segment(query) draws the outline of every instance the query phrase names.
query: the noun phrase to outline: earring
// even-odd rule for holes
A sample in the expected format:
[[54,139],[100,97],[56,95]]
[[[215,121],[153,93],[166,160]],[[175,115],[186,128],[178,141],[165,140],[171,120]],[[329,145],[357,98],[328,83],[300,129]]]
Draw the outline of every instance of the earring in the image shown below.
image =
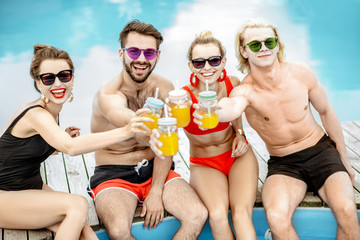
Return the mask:
[[72,102],[74,97],[73,98],[73,93],[71,91],[71,94],[69,98],[68,97],[68,102],[71,103]]
[[190,82],[191,86],[196,87],[198,85],[199,81],[199,80],[195,74],[193,72],[190,76]]
[[49,103],[50,100],[43,94],[42,89],[41,92],[41,99],[45,104]]
[[226,71],[224,68],[218,80],[220,82],[224,81],[226,79],[227,75]]

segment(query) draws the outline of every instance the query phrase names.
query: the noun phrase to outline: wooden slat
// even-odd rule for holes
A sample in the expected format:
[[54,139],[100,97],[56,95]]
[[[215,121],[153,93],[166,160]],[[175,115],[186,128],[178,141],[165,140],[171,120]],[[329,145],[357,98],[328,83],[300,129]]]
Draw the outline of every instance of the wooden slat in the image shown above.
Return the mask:
[[47,184],[47,180],[46,171],[45,162],[41,163],[40,171],[41,177],[43,181],[43,182]]
[[86,169],[86,170],[88,177],[91,177],[94,173],[96,163],[95,159],[95,155],[94,152],[90,152],[92,153],[84,154],[83,156]]
[[36,230],[28,231],[28,240],[49,240],[53,239],[51,231],[44,229],[42,230]]
[[350,163],[355,171],[355,180],[354,187],[355,201],[358,209],[360,209],[360,164],[359,160],[360,156],[360,125],[356,122],[342,122],[341,125],[342,125],[346,146],[348,152],[349,158]]
[[26,240],[27,238],[27,231],[25,230],[12,230],[4,229],[4,240]]
[[[95,155],[94,152],[90,152],[92,153],[85,154],[83,155],[84,165],[85,163],[85,168],[88,178],[89,179],[94,173],[96,163],[95,159]],[[95,214],[96,216],[96,211],[94,203],[90,196],[89,199],[89,208],[90,206],[89,214]],[[92,226],[94,230],[98,230],[96,229],[101,226],[101,222],[100,219],[97,218],[98,220],[97,224],[94,220],[94,225],[89,224]],[[87,196],[89,196],[88,193]]]
[[66,170],[70,191],[72,193],[84,196],[89,202],[89,210],[88,217],[87,221],[90,226],[95,227],[99,227],[99,221],[97,216],[92,198],[88,194],[86,190],[89,182],[85,164],[82,155],[75,156],[71,157],[69,155],[63,154]]
[[63,160],[61,154],[56,154],[58,155],[51,155],[45,162],[46,172],[46,176],[48,181],[48,185],[53,189],[56,191],[69,192],[68,184],[67,182],[64,165]]
[[182,128],[180,128],[179,130],[178,128],[179,144],[179,152],[174,156],[173,160],[175,164],[175,171],[181,174],[182,177],[188,182],[189,182],[190,176],[189,165],[190,167],[189,156],[189,141]]

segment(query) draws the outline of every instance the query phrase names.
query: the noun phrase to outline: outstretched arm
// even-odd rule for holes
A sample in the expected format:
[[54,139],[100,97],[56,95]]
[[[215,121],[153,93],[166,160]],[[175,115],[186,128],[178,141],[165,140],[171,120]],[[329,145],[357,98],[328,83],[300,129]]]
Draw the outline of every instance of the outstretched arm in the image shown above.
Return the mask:
[[248,101],[244,94],[245,90],[242,86],[238,86],[231,91],[230,96],[229,98],[222,98],[219,102],[218,104],[219,108],[218,115],[219,113],[219,121],[222,122],[228,122],[233,121],[241,116],[245,109],[248,104]]
[[134,136],[134,134],[139,133],[146,134],[145,128],[150,132],[142,122],[152,120],[145,117],[135,117],[130,120],[128,124],[121,128],[117,128],[113,130],[80,136],[73,138],[65,131],[58,126],[55,120],[49,112],[41,108],[37,108],[30,111],[28,117],[29,122],[34,130],[41,135],[48,144],[60,151],[70,155],[76,155],[91,152],[130,138]]

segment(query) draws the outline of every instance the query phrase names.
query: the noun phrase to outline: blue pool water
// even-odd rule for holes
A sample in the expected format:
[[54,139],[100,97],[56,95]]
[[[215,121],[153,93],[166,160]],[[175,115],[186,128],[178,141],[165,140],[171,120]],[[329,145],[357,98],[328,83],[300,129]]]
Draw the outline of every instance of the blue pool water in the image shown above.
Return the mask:
[[[336,230],[337,226],[336,221],[331,211],[327,208],[298,208],[295,213],[293,219],[293,225],[301,240],[336,240]],[[135,238],[139,240],[151,239],[164,240],[171,239],[180,226],[179,221],[174,218],[167,218],[155,229],[149,230],[143,228],[143,223],[135,223],[132,227],[132,233]],[[253,220],[258,240],[269,240],[269,234],[265,234],[269,229],[263,208],[254,208],[253,213]],[[212,240],[213,238],[211,234],[209,223],[207,221],[198,239],[201,240]],[[97,233],[100,240],[110,240],[104,230],[97,231]],[[360,212],[358,212],[359,218],[360,216]]]
[[237,63],[234,50],[235,35],[240,24],[250,17],[263,17],[275,23],[285,44],[286,56],[289,61],[304,61],[314,68],[326,90],[330,101],[341,121],[360,120],[360,70],[356,39],[360,39],[360,29],[358,25],[360,18],[360,0],[255,0],[178,0],[174,1],[132,0],[60,0],[56,1],[40,0],[0,0],[0,126],[4,125],[6,120],[21,104],[34,100],[38,95],[33,88],[32,80],[28,73],[32,56],[33,44],[38,43],[54,45],[69,52],[73,59],[76,68],[75,72],[74,103],[65,105],[61,114],[61,122],[64,126],[73,125],[79,126],[84,134],[89,132],[89,121],[91,114],[91,102],[96,90],[102,82],[110,79],[121,70],[122,64],[117,56],[119,32],[126,23],[135,18],[151,23],[162,32],[165,41],[161,46],[161,57],[155,71],[182,85],[187,84],[190,72],[187,66],[186,53],[189,45],[197,32],[210,29],[225,45],[228,59],[226,68],[228,73],[243,78],[242,74],[236,70]]

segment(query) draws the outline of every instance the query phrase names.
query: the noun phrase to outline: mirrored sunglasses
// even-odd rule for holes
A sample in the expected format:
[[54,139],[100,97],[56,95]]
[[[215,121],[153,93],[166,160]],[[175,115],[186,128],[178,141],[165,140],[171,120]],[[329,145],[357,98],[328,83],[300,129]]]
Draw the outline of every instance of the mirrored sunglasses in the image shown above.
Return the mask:
[[38,75],[38,77],[42,82],[45,85],[49,86],[53,84],[54,84],[56,78],[57,76],[59,80],[64,83],[68,82],[72,79],[72,75],[73,71],[71,70],[64,70],[57,73],[58,74],[50,73],[46,73]]
[[135,60],[136,59],[141,55],[141,52],[143,52],[146,59],[150,61],[151,60],[152,60],[156,57],[159,50],[153,48],[141,49],[135,47],[132,47],[128,48],[121,48],[125,51],[127,51],[128,55],[130,58]]
[[255,40],[248,43],[244,45],[244,47],[248,46],[250,50],[254,52],[258,52],[260,50],[262,46],[262,42],[264,42],[265,46],[269,49],[273,49],[277,46],[277,42],[278,38],[272,37],[270,37],[265,40],[261,41]]
[[194,59],[191,61],[193,65],[196,69],[200,69],[204,67],[206,63],[207,60],[210,65],[215,67],[220,65],[221,63],[222,57],[220,56],[214,56],[207,59],[200,58]]

